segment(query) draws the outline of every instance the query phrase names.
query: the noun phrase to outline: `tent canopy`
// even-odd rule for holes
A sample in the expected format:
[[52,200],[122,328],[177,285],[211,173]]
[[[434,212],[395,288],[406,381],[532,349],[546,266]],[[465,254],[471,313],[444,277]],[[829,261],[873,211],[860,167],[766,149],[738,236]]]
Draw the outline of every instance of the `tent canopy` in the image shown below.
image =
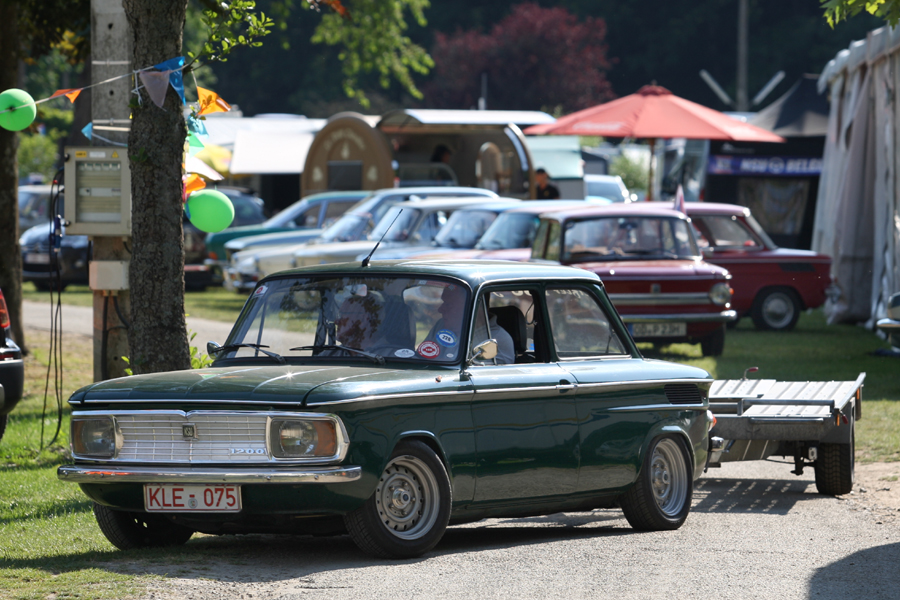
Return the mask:
[[805,74],[783,95],[767,107],[756,114],[748,123],[785,137],[802,137],[825,136],[827,132],[830,106],[826,95],[819,93],[817,87],[818,75]]

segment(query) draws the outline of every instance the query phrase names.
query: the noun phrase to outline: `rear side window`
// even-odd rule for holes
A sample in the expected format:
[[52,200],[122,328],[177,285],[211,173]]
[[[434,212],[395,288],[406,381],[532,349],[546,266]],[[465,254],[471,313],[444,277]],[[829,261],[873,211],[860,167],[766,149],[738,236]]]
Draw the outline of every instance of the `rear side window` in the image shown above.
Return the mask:
[[626,346],[614,329],[608,316],[595,297],[586,290],[579,288],[552,288],[545,291],[552,333],[552,340],[555,345],[558,357],[562,360],[601,356],[627,354]]
[[326,227],[335,221],[346,212],[347,212],[354,203],[353,201],[333,201],[327,203],[322,227]]
[[700,234],[700,238],[706,241],[707,245],[719,248],[756,248],[762,245],[750,229],[743,224],[736,216],[705,216],[692,218],[693,223]]

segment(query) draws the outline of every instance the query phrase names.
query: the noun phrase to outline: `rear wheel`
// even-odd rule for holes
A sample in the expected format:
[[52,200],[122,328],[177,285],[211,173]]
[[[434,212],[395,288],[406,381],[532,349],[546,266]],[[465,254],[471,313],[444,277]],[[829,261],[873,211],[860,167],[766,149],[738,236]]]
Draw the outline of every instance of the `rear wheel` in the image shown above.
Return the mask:
[[798,321],[801,308],[800,301],[792,290],[785,288],[771,288],[761,292],[757,297],[752,311],[751,317],[756,328],[761,330],[786,331],[793,329]]
[[451,502],[450,482],[443,464],[431,448],[419,441],[406,441],[399,443],[378,482],[375,492],[361,507],[345,516],[345,524],[352,539],[364,552],[379,557],[410,558],[419,556],[432,549],[442,537],[449,521]]
[[93,512],[101,530],[106,537],[113,545],[122,550],[127,550],[139,548],[171,546],[185,544],[195,531],[174,523],[161,515],[138,512],[117,511],[98,503],[94,503]]
[[686,519],[691,506],[693,474],[690,457],[683,441],[679,438],[664,437],[653,440],[647,452],[637,480],[622,497],[621,504],[626,519],[634,529],[647,531],[670,530],[678,529]]
[[703,356],[721,356],[724,350],[725,338],[725,325],[723,324],[712,333],[701,339],[701,351]]
[[[844,444],[820,444],[818,450],[818,457],[815,464],[815,482],[818,492],[825,495],[841,495],[850,493],[853,487],[855,464],[855,430],[851,430],[850,443]],[[854,426],[854,420],[851,414],[850,421],[850,427]]]

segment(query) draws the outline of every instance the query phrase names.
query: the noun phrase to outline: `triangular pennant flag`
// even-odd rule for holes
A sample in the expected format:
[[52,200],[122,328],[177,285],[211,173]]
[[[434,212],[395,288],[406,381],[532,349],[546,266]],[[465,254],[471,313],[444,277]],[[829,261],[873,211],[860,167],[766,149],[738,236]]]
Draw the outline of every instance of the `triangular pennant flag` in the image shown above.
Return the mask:
[[179,95],[183,105],[185,102],[182,69],[184,66],[184,57],[176,57],[153,66],[160,71],[171,71],[169,75],[169,82]]
[[83,89],[60,89],[55,91],[50,98],[53,98],[64,95],[73,103],[76,99],[82,90]]
[[200,190],[206,187],[206,183],[199,175],[191,174],[184,179],[184,197],[189,196],[192,192]]
[[163,107],[166,93],[168,89],[170,71],[155,72],[153,71],[140,71],[139,76],[147,92],[154,104],[161,108]]
[[194,156],[199,152],[205,147],[203,143],[196,134],[192,133],[188,136],[188,152],[190,156]]
[[202,120],[194,116],[190,115],[187,117],[188,121],[188,129],[199,137],[204,139],[209,138],[208,132]]
[[202,115],[217,112],[228,112],[232,107],[216,93],[197,86],[200,110],[197,114]]
[[85,136],[89,140],[91,140],[93,134],[92,133],[92,127],[93,127],[92,123],[88,123],[81,131]]

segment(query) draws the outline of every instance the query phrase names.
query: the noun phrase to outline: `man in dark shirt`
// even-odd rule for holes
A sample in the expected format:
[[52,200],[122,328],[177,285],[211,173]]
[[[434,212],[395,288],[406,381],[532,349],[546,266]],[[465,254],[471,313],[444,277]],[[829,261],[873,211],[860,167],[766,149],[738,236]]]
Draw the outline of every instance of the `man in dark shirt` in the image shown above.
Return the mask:
[[555,200],[560,198],[560,193],[557,187],[549,183],[549,176],[546,170],[542,168],[538,168],[535,172],[536,190],[536,199],[541,200]]

